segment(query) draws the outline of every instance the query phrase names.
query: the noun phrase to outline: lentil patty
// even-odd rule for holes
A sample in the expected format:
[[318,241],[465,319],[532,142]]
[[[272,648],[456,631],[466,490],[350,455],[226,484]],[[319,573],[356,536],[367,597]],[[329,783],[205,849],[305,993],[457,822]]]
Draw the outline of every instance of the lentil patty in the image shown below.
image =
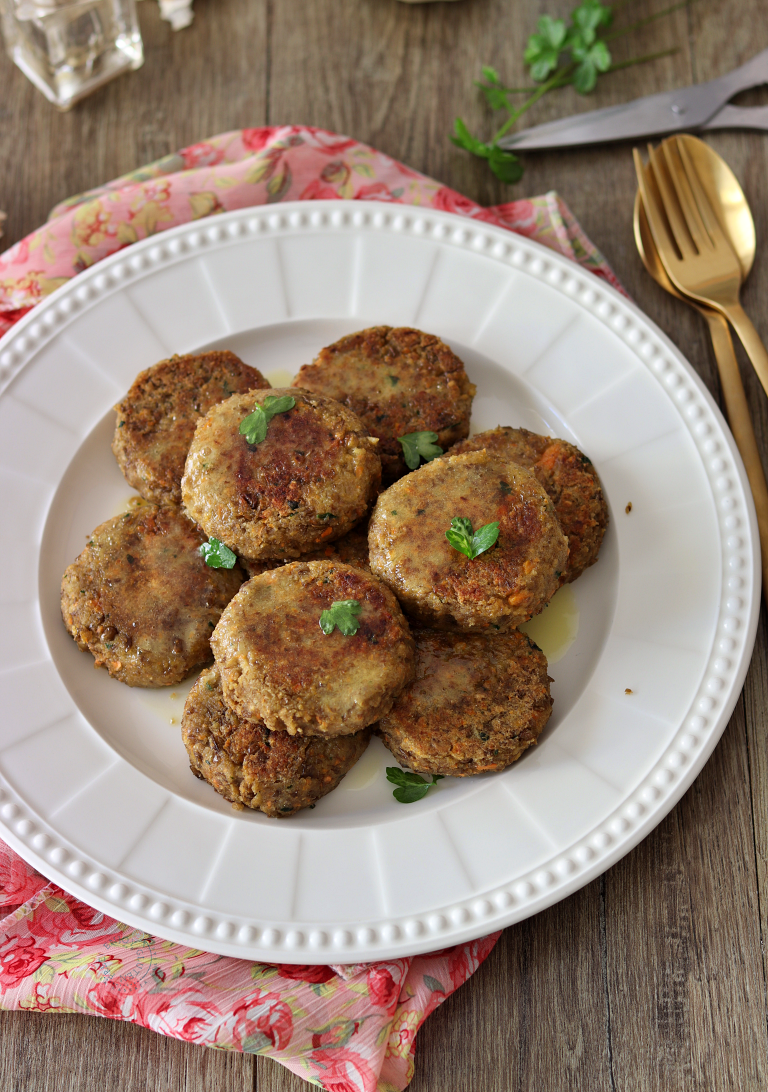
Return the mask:
[[430,630],[415,630],[417,658],[415,681],[402,692],[390,712],[380,720],[376,731],[401,765],[420,773],[465,776],[505,769],[536,741],[550,715],[552,704],[545,655],[523,634],[516,630],[504,635],[456,634]]
[[[350,410],[329,398],[294,389],[241,393],[213,407],[198,425],[188,454],[181,492],[187,513],[211,536],[217,537],[242,557],[255,560],[294,557],[341,537],[365,515],[378,490],[382,465],[363,424]],[[269,395],[294,397],[296,407],[271,417],[265,439],[254,445],[238,432],[241,422]]]
[[198,551],[205,537],[177,506],[146,504],[97,526],[83,552],[63,575],[61,589],[62,614],[66,627],[82,650],[92,652],[98,666],[106,667],[111,676],[131,686],[160,687],[178,683],[196,667],[211,659],[210,636],[224,608],[244,580],[241,570],[209,569]]
[[[521,624],[540,611],[560,585],[568,551],[568,543],[559,526],[547,494],[530,471],[481,451],[433,460],[392,485],[379,496],[369,527],[370,570],[392,588],[406,612],[424,625],[469,631],[490,627],[502,632]],[[491,549],[471,560],[450,545],[445,535],[454,517],[470,518],[474,531],[491,522],[499,522],[498,541]]]
[[408,471],[397,436],[421,431],[432,431],[438,434],[437,443],[444,449],[467,435],[475,386],[468,379],[462,361],[437,337],[414,329],[379,326],[351,334],[321,350],[312,364],[303,366],[293,381],[295,386],[325,394],[345,404],[363,420],[370,435],[378,437],[384,478],[389,481]]
[[258,388],[268,388],[269,384],[259,371],[243,363],[233,352],[213,351],[197,355],[176,356],[160,362],[139,374],[128,392],[116,407],[117,420],[112,449],[127,480],[145,499],[161,503],[181,503],[180,485],[187,453],[198,421],[212,406],[236,393]]
[[[298,561],[254,577],[245,584],[226,609],[211,638],[215,659],[220,669],[225,700],[240,717],[263,719],[269,729],[301,734],[330,736],[358,732],[387,712],[398,693],[413,676],[413,639],[396,599],[385,585],[360,569],[334,561]],[[337,628],[327,636],[320,627],[320,615],[335,602],[355,599],[361,604],[357,633],[346,637]]]
[[235,806],[256,809],[271,817],[285,817],[312,804],[334,789],[367,748],[370,730],[329,739],[293,736],[285,732],[270,732],[261,720],[240,720],[224,701],[218,668],[214,666],[202,673],[187,697],[182,720],[182,739],[189,755],[191,770],[196,776],[209,782],[216,791]]
[[452,455],[484,449],[492,454],[499,455],[531,470],[552,500],[559,523],[569,542],[569,556],[562,582],[571,582],[596,561],[608,520],[607,507],[597,473],[591,461],[578,448],[566,441],[507,426],[500,426],[457,443],[448,454]]

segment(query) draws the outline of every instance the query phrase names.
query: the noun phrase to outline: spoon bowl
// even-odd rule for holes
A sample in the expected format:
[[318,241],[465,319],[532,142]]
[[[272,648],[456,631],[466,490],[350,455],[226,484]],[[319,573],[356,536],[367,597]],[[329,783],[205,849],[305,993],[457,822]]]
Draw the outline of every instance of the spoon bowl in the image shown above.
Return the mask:
[[752,267],[756,251],[756,238],[754,221],[746,198],[737,179],[725,161],[706,143],[691,135],[685,134],[677,138],[684,143],[696,169],[713,211],[736,255],[742,270],[742,282],[746,279]]

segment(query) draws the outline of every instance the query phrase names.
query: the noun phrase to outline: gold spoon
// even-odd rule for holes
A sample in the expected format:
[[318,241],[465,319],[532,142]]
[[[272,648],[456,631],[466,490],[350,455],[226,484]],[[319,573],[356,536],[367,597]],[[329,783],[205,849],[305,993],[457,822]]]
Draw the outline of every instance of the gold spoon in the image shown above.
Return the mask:
[[[744,389],[727,321],[721,313],[700,304],[681,294],[671,282],[661,261],[651,234],[639,190],[634,203],[634,232],[636,244],[645,268],[663,289],[695,308],[707,320],[717,362],[726,409],[732,432],[744,464],[755,503],[761,547],[763,582],[763,593],[768,604],[768,490]],[[717,163],[717,172],[706,169],[710,159],[696,163],[702,174],[702,181],[724,176],[722,168],[730,175],[736,188],[740,189],[724,162],[701,141],[694,142],[702,145]],[[741,248],[737,255],[744,274],[748,273],[754,259],[754,227],[752,227],[752,249],[748,247],[749,232],[740,232],[738,236]],[[738,206],[730,205],[732,211]]]

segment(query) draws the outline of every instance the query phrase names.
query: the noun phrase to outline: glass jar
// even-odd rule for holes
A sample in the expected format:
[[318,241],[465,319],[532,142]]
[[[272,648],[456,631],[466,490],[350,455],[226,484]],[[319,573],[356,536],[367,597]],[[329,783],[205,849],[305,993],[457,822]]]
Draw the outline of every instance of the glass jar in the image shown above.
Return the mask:
[[136,15],[135,0],[0,0],[0,11],[7,51],[12,60],[52,103],[64,111],[95,89],[122,72],[140,67],[143,62],[143,48]]

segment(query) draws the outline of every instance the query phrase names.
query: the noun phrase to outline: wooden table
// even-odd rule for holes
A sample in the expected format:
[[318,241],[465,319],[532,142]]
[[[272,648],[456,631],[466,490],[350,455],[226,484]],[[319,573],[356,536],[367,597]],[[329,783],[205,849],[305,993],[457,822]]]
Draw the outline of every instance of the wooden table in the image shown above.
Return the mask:
[[[458,113],[477,131],[491,132],[489,115],[472,85],[483,63],[494,64],[509,84],[523,82],[522,47],[542,11],[564,14],[573,5],[554,0],[471,0],[410,6],[391,0],[196,0],[193,27],[173,34],[150,0],[139,6],[147,59],[142,71],[120,78],[64,116],[54,111],[4,56],[0,58],[0,206],[8,211],[8,245],[39,225],[53,203],[206,136],[239,127],[296,121],[358,137],[485,204],[556,188],[637,301],[685,353],[717,399],[719,393],[713,356],[700,317],[662,293],[646,275],[635,252],[630,221],[635,179],[628,145],[529,156],[522,185],[505,188],[479,161],[452,146],[447,137]],[[413,1092],[537,1092],[768,1089],[766,966],[761,940],[768,926],[768,679],[764,614],[751,669],[733,717],[711,760],[681,802],[645,841],[610,871],[561,904],[507,930],[484,967],[430,1018],[419,1036]],[[297,1092],[306,1085],[270,1060],[221,1053],[171,1040],[136,1027],[90,1017],[5,1013],[0,1014],[0,1089],[17,1092],[246,1092]],[[676,55],[607,77],[589,100],[565,90],[542,101],[530,116],[531,123],[719,76],[768,46],[765,0],[701,0],[615,44],[617,59],[678,46]],[[724,132],[708,138],[741,179],[754,212],[760,249],[743,300],[764,340],[768,342],[768,135]],[[763,453],[768,466],[768,402],[747,365],[744,376]],[[644,0],[619,16],[626,22],[666,6],[663,0]]]

